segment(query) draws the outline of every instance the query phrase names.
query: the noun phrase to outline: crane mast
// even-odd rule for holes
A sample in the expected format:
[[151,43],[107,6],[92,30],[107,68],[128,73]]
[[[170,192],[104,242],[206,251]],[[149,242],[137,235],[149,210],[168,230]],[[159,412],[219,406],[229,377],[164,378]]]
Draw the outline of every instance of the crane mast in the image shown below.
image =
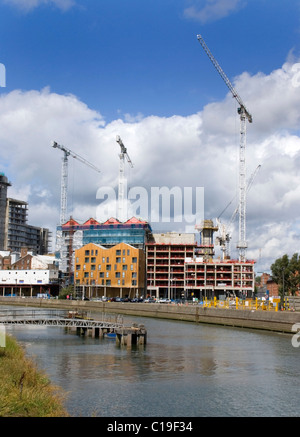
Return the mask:
[[[231,237],[231,234],[230,229],[233,222],[236,216],[239,211],[239,205],[236,207],[227,226],[221,223],[220,218],[223,213],[228,207],[232,202],[234,198],[226,207],[219,216],[216,220],[220,231],[220,236],[217,237],[218,240],[220,245],[223,252],[223,258],[229,256],[229,245]],[[247,193],[250,189],[252,184],[257,174],[261,167],[261,165],[258,165],[253,173],[247,183],[246,190]]]
[[198,40],[211,61],[238,103],[239,104],[238,113],[240,116],[240,138],[239,161],[239,236],[237,246],[239,253],[239,261],[245,261],[247,244],[246,239],[246,169],[245,160],[246,138],[246,118],[252,124],[252,116],[245,106],[241,98],[222,69],[219,64],[210,51],[201,35],[197,35]]
[[52,147],[60,149],[63,153],[62,163],[61,180],[61,199],[60,220],[60,224],[66,223],[67,203],[68,179],[68,157],[71,156],[74,158],[87,165],[96,171],[100,173],[100,170],[81,156],[73,152],[69,149],[61,145],[54,141]]
[[132,162],[127,152],[127,150],[122,141],[119,135],[116,138],[116,142],[119,143],[121,149],[121,153],[119,155],[120,160],[119,169],[119,173],[118,196],[118,219],[122,221],[125,220],[125,212],[124,214],[125,206],[124,202],[125,198],[125,187],[126,183],[125,174],[125,156],[127,160],[127,161],[132,168],[133,166]]

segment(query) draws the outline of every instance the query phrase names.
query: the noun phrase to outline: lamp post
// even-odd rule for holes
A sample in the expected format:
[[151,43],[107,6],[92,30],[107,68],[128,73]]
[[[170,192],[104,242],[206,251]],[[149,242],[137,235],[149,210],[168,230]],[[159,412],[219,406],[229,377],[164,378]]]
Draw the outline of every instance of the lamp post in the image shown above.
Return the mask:
[[282,295],[281,304],[284,309],[285,297],[285,286],[284,281],[285,283],[284,267],[282,270]]

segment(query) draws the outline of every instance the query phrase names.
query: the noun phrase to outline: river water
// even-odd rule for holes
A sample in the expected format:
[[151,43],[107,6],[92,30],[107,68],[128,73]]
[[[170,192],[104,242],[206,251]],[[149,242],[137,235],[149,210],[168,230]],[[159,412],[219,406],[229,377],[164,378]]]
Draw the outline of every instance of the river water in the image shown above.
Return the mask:
[[[145,325],[148,334],[146,346],[129,348],[116,346],[113,339],[95,339],[68,333],[63,328],[57,327],[16,326],[7,328],[7,332],[13,335],[25,348],[28,355],[36,361],[37,365],[47,373],[53,383],[60,386],[67,392],[66,407],[70,415],[78,417],[255,417],[300,416],[299,391],[300,348],[292,347],[291,335],[259,331],[138,317],[129,317],[131,321]],[[129,320],[124,316],[125,323]]]

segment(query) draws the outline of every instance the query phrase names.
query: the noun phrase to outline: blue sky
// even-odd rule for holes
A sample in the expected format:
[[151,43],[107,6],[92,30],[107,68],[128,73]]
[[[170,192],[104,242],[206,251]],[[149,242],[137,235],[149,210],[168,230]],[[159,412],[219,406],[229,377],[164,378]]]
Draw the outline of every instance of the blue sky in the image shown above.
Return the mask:
[[187,115],[199,111],[206,103],[223,97],[227,90],[224,84],[217,75],[197,40],[196,35],[201,33],[215,56],[230,79],[245,71],[255,75],[258,71],[268,73],[281,66],[290,51],[299,54],[300,7],[298,1],[290,0],[288,4],[278,0],[222,1],[155,0],[150,2],[142,0],[113,0],[109,1],[79,0],[72,2],[37,1],[33,2],[25,1],[0,1],[0,58],[7,68],[7,92],[17,88],[22,90],[41,89],[49,85],[52,92],[63,94],[74,94],[91,108],[100,112],[108,122],[125,113],[149,115],[170,116],[174,114]]
[[[145,187],[149,191],[153,187],[205,187],[205,218],[215,219],[237,193],[238,181],[239,120],[235,101],[197,40],[197,34],[201,34],[223,69],[236,88],[253,117],[253,124],[247,126],[247,178],[259,164],[261,168],[247,197],[247,234],[249,258],[258,259],[257,270],[267,269],[277,257],[298,252],[300,235],[300,173],[300,0],[294,0],[151,0],[0,0],[0,62],[6,66],[6,87],[0,88],[0,167],[11,181],[10,196],[29,202],[29,222],[34,225],[48,227],[54,232],[59,220],[60,195],[61,154],[50,146],[54,140],[82,156],[101,169],[100,177],[86,166],[69,159],[69,215],[82,222],[97,215],[99,200],[97,194],[99,187],[117,187],[119,163],[116,135],[120,135],[134,164],[134,169],[126,168],[129,185]],[[184,230],[184,224],[166,223],[170,230]],[[233,203],[221,219],[228,222],[234,209]],[[234,253],[237,238],[235,222],[231,247]],[[158,231],[164,223],[152,224]]]

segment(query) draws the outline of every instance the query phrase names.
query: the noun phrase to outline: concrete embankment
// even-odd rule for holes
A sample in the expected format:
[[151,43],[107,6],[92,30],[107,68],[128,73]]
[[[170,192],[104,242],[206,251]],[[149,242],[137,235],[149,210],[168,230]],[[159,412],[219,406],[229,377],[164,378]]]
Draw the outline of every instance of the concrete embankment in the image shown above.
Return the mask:
[[141,303],[127,303],[109,302],[64,300],[29,298],[11,298],[0,297],[0,305],[17,305],[43,308],[64,309],[101,312],[106,313],[116,313],[131,316],[158,318],[219,325],[245,328],[267,330],[276,332],[293,333],[292,327],[296,323],[300,323],[300,312],[286,311],[271,311],[255,310],[227,309],[203,307],[196,305],[184,305]]

